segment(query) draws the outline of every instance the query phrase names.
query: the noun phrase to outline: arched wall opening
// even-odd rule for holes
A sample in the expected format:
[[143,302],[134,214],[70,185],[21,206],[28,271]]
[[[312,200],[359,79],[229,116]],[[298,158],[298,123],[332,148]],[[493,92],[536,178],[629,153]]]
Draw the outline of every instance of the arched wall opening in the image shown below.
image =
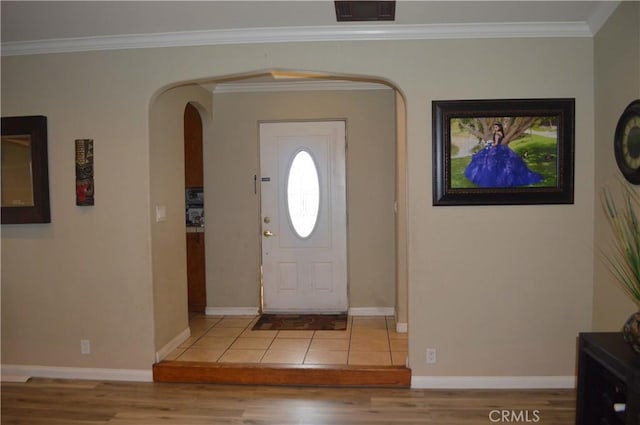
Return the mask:
[[187,297],[185,194],[184,142],[184,107],[189,103],[197,109],[202,120],[203,132],[203,141],[210,138],[212,98],[211,93],[199,85],[186,83],[165,89],[152,99],[149,118],[150,126],[150,196],[151,257],[152,267],[154,315],[154,337],[156,360],[163,358],[189,336]]
[[[207,313],[212,314],[255,314],[260,304],[259,280],[260,223],[259,192],[255,186],[255,176],[259,176],[257,119],[262,120],[288,120],[347,119],[348,148],[347,163],[349,234],[349,274],[350,306],[356,311],[375,314],[392,311],[399,331],[407,331],[407,314],[406,127],[404,95],[392,83],[373,77],[274,70],[227,76],[177,84],[164,90],[153,99],[150,108],[151,207],[152,249],[156,357],[161,358],[177,343],[188,336],[188,314],[186,310],[186,269],[184,246],[184,173],[182,135],[182,112],[187,102],[196,105],[203,119],[204,149],[205,238],[207,257]],[[379,288],[355,283],[379,279],[376,274],[385,274]],[[164,206],[167,212],[166,220],[158,223],[155,211]],[[380,143],[367,145],[367,141],[381,133],[385,134]],[[382,262],[389,266],[382,273],[377,268]]]

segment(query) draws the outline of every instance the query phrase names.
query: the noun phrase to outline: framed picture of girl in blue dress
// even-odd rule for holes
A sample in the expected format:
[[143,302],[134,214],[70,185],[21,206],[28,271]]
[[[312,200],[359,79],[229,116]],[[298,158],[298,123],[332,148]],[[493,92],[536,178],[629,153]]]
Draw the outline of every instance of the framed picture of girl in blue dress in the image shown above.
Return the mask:
[[456,100],[432,102],[433,123],[433,205],[503,205],[526,204],[572,204],[574,193],[574,121],[575,99],[555,99]]

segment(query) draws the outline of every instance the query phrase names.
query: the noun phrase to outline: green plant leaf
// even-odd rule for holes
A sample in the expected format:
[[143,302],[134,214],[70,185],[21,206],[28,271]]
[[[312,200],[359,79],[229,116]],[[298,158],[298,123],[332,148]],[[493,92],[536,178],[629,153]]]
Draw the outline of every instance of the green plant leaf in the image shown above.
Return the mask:
[[603,253],[610,271],[625,292],[640,306],[640,224],[637,213],[640,208],[640,194],[626,183],[622,182],[623,191],[622,196],[623,201],[620,207],[610,190],[606,188],[602,189],[601,201],[609,226],[612,230],[614,244],[612,252]]

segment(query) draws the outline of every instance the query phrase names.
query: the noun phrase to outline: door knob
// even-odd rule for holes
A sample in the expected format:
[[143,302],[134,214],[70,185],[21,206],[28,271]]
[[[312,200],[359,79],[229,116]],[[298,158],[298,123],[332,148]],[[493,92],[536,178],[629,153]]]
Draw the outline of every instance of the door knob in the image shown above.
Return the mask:
[[265,230],[263,233],[264,236],[266,237],[270,237],[276,235],[269,230]]

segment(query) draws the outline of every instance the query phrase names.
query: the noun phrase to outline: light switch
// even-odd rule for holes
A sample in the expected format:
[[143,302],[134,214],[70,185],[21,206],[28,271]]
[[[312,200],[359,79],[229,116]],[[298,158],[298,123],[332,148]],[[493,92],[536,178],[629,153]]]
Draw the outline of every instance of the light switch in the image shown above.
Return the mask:
[[166,221],[166,206],[164,205],[159,205],[157,206],[156,207],[156,222],[161,222]]

